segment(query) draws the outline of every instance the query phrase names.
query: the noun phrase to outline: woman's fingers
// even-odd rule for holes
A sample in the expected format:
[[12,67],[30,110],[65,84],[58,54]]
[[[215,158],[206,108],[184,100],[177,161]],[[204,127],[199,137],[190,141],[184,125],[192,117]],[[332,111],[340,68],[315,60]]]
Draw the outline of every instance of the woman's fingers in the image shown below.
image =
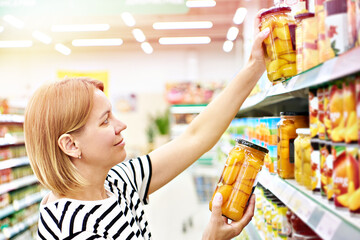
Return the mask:
[[251,220],[254,214],[255,204],[255,195],[253,194],[250,199],[249,204],[247,207],[245,212],[243,216],[240,220],[236,222],[232,222],[231,225],[237,229],[238,229],[241,231]]
[[222,212],[221,207],[223,198],[221,193],[217,192],[214,197],[212,203],[212,209],[211,220],[216,221],[222,220]]

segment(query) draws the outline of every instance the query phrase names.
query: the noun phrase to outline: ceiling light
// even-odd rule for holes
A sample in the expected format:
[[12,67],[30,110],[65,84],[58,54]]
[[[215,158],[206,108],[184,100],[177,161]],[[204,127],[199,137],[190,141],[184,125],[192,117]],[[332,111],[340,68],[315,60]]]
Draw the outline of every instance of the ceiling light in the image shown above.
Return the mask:
[[147,42],[143,42],[141,45],[141,47],[146,54],[151,54],[153,51],[153,49],[151,45]]
[[17,18],[11,15],[5,15],[4,17],[3,15],[3,20],[10,24],[11,25],[19,29],[22,29],[24,26],[24,22]]
[[244,20],[247,13],[247,9],[245,8],[238,8],[236,11],[235,16],[234,14],[233,22],[236,24],[241,24]]
[[207,44],[211,42],[211,41],[210,37],[164,37],[159,39],[159,43],[164,45],[181,44]]
[[226,52],[230,52],[232,50],[233,46],[234,45],[232,41],[227,40],[227,41],[224,42],[223,46],[223,50]]
[[117,39],[113,38],[115,39],[76,39],[72,41],[72,45],[75,46],[120,46],[123,42],[123,40],[121,39]]
[[124,22],[127,26],[132,27],[136,24],[136,22],[134,18],[131,13],[127,12],[123,12],[125,13],[121,13],[123,14],[121,15]]
[[2,26],[0,26],[0,32],[3,32],[4,31],[4,27]]
[[26,47],[31,47],[33,43],[31,40],[17,40],[13,41],[0,41],[0,48],[9,48]]
[[71,49],[60,43],[55,45],[55,49],[59,52],[65,55],[69,55],[71,53]]
[[230,27],[227,33],[227,39],[231,41],[235,40],[239,32],[239,29],[238,28],[233,26],[234,27]]
[[94,31],[106,31],[110,29],[110,28],[109,24],[69,24],[67,25],[54,25],[51,27],[51,31],[56,32],[75,32]]
[[153,24],[153,28],[158,30],[161,29],[201,29],[203,28],[208,29],[213,27],[213,23],[210,21],[196,21],[192,22],[157,22]]
[[52,41],[51,37],[50,37],[47,35],[41,32],[36,30],[36,31],[33,32],[32,35],[34,38],[46,44],[50,44]]
[[186,0],[186,5],[188,8],[203,7],[212,7],[216,6],[216,1],[212,0],[188,0],[187,2]]
[[132,31],[134,38],[135,36],[136,41],[140,42],[144,42],[146,39],[146,38],[142,30],[140,29],[133,29]]

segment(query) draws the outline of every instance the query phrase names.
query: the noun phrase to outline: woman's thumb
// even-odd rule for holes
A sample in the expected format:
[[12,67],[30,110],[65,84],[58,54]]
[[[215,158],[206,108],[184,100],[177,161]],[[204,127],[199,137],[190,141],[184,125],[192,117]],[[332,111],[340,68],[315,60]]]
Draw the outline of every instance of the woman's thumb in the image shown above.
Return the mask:
[[265,38],[267,38],[270,32],[270,28],[266,27],[268,28],[266,28],[257,34],[256,36],[254,45],[256,45],[261,46],[261,45]]
[[223,198],[221,193],[217,192],[214,197],[212,203],[212,217],[221,217],[222,215],[222,209],[221,211],[222,202]]

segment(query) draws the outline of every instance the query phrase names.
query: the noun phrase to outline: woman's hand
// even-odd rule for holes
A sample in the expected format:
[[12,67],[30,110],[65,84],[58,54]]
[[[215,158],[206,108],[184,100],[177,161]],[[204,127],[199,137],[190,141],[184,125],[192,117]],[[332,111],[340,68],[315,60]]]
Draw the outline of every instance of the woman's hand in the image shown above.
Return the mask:
[[222,197],[221,193],[216,193],[212,202],[212,212],[209,224],[207,226],[203,235],[203,240],[226,240],[231,239],[235,237],[240,234],[243,229],[251,220],[254,214],[255,200],[255,195],[253,194],[250,199],[249,204],[241,220],[237,222],[233,221],[229,224],[227,218],[222,216],[222,212],[221,208],[222,202]]
[[268,9],[261,9],[257,14],[255,20],[255,27],[254,25],[255,31],[255,39],[252,48],[250,57],[249,62],[253,61],[261,64],[263,69],[265,70],[264,51],[263,53],[262,43],[267,36],[268,36],[270,32],[270,31],[269,27],[260,32],[259,29],[259,25],[261,21],[260,14]]

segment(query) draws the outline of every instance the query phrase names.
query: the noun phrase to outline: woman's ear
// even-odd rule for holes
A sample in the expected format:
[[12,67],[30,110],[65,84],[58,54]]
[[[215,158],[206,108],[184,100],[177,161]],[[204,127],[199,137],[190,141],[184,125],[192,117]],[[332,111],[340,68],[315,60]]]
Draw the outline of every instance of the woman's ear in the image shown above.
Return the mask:
[[79,148],[75,142],[73,136],[69,134],[62,134],[59,138],[58,140],[58,144],[62,151],[69,156],[75,158],[81,158],[81,152]]

